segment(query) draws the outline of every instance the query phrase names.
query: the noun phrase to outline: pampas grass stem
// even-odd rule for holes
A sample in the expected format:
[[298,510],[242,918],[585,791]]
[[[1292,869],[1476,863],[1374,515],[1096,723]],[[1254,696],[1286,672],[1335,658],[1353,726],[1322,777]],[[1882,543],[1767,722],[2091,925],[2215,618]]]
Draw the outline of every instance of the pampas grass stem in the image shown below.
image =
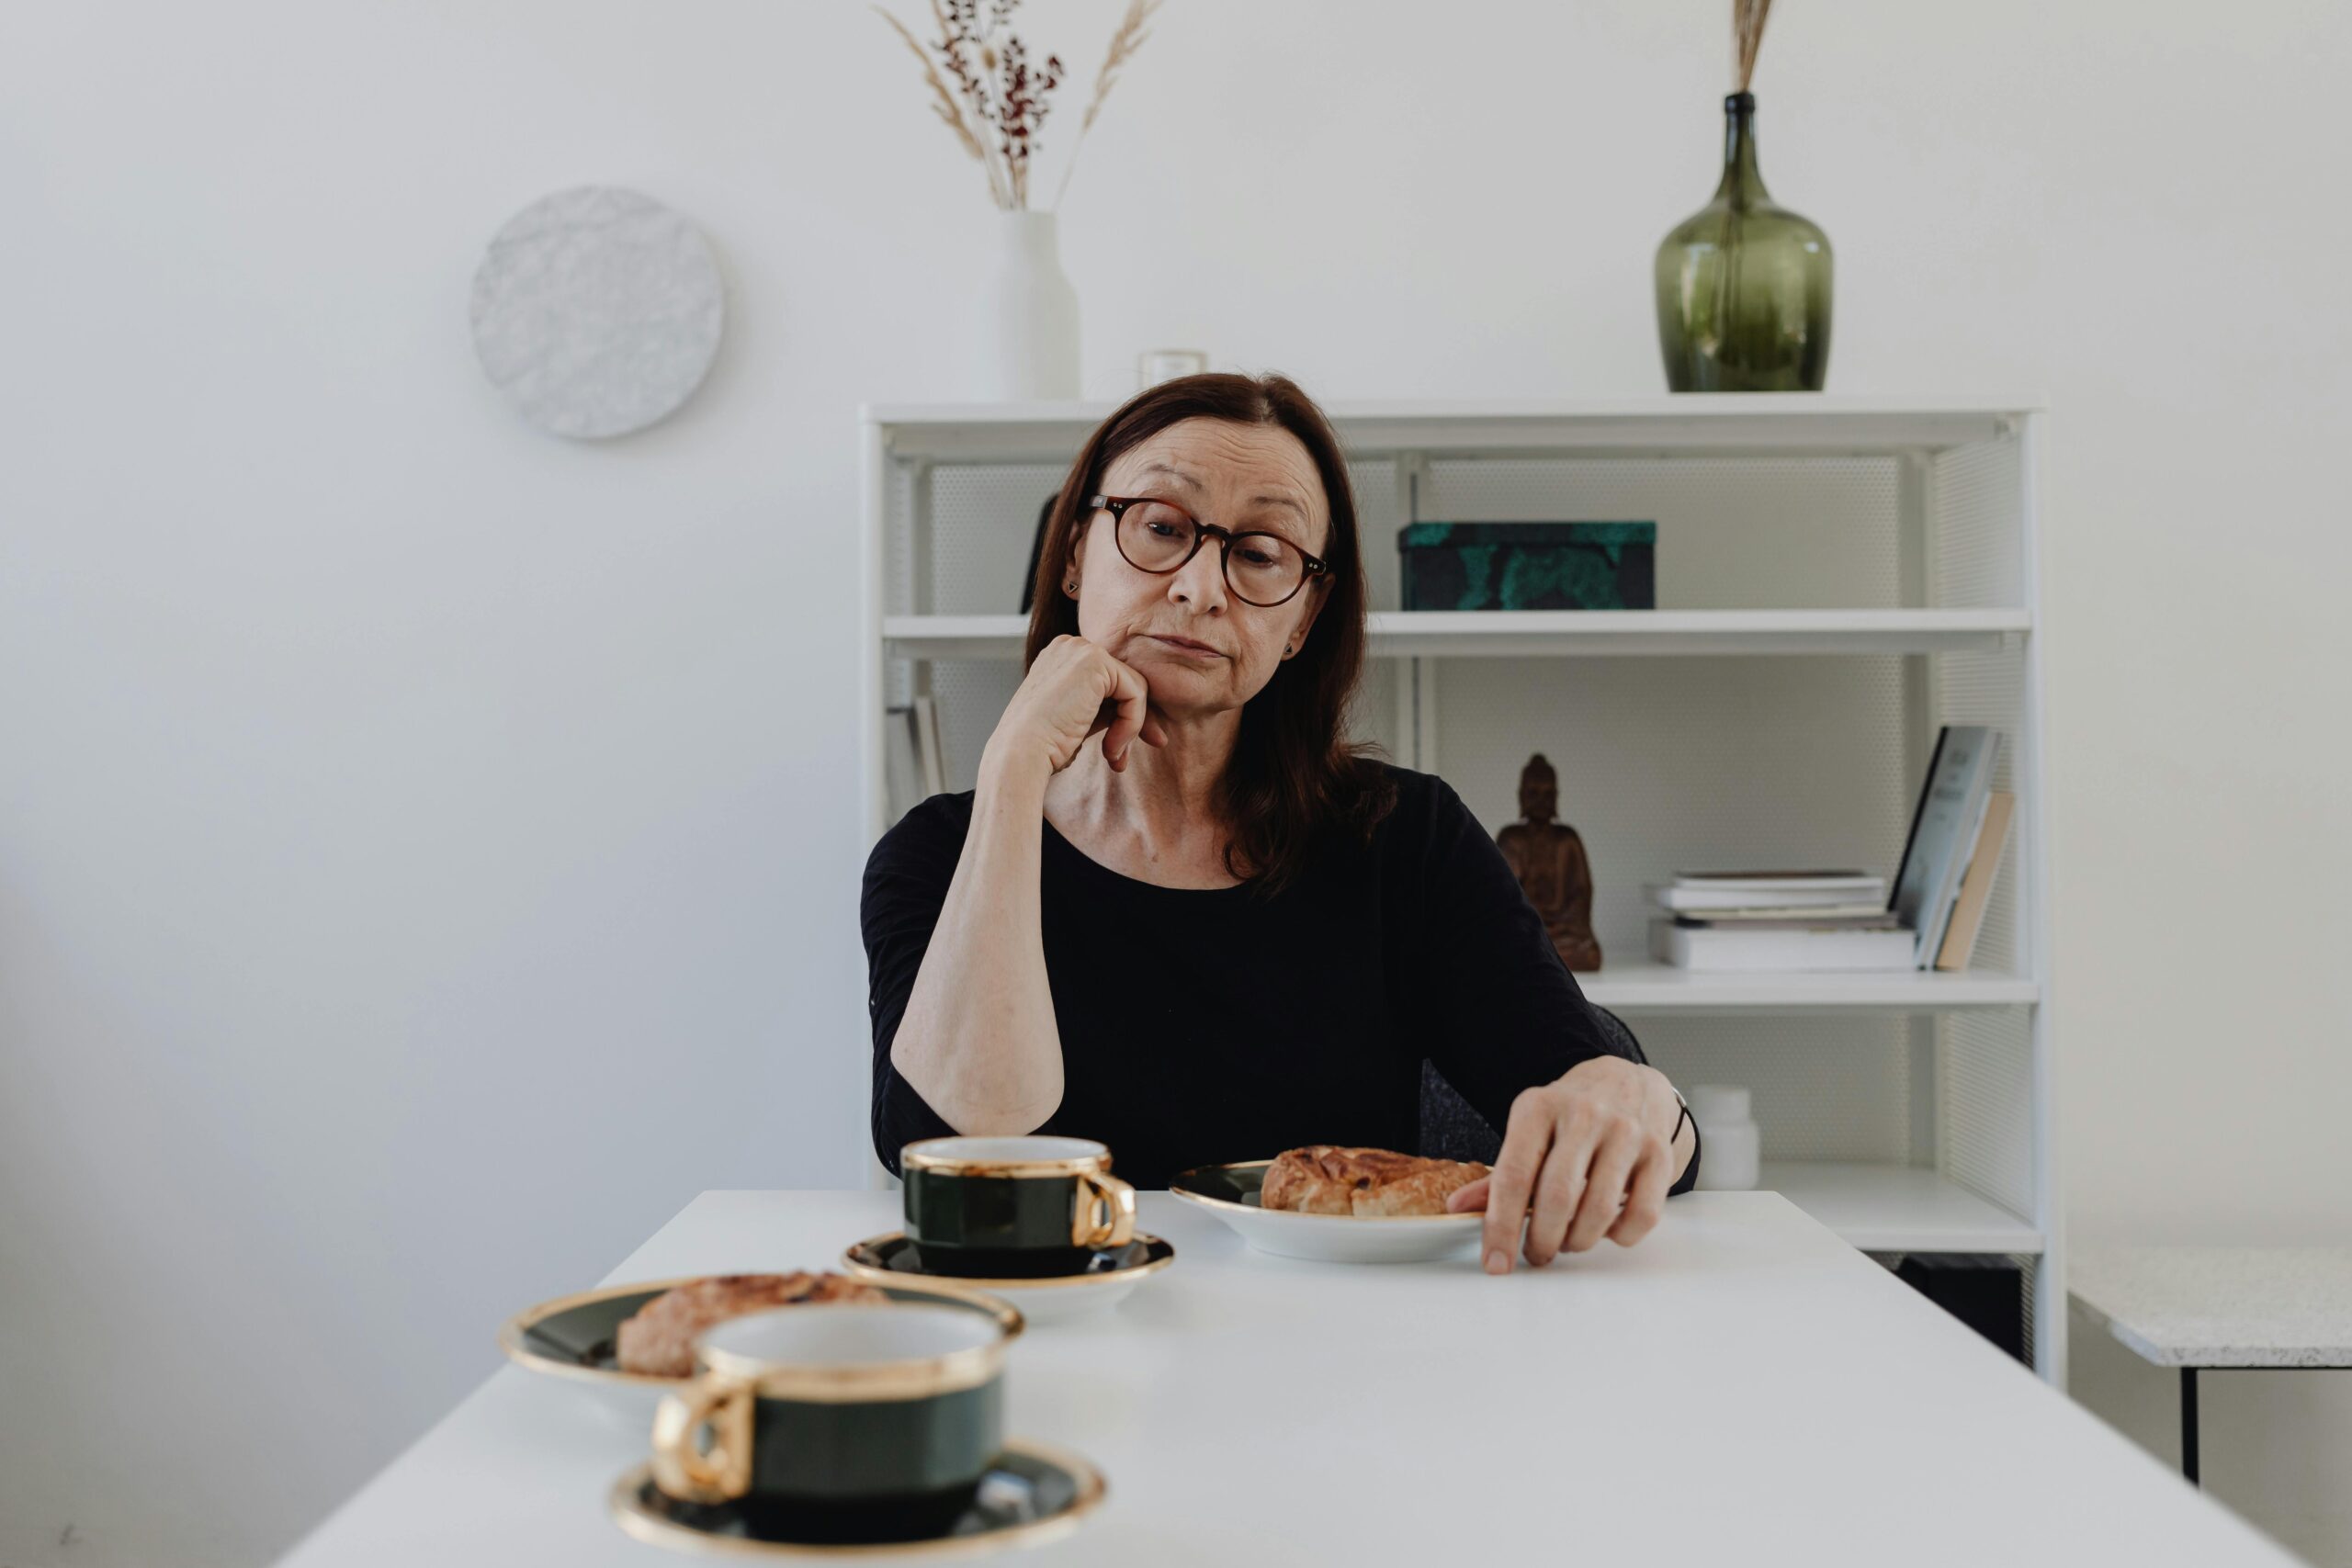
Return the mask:
[[1749,93],[1771,0],[1733,0],[1733,23],[1736,93]]

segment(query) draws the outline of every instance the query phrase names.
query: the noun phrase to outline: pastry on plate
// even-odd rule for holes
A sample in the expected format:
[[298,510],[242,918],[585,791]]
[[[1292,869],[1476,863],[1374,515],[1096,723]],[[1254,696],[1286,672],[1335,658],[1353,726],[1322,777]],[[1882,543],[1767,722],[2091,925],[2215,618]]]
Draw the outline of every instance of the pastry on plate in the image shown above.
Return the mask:
[[663,1377],[689,1377],[695,1372],[694,1341],[716,1324],[748,1314],[792,1304],[852,1303],[878,1304],[890,1299],[879,1290],[839,1275],[801,1271],[785,1274],[747,1274],[705,1277],[673,1287],[649,1302],[617,1328],[617,1360],[622,1371]]
[[1491,1173],[1485,1164],[1415,1156],[1387,1150],[1317,1145],[1285,1151],[1270,1165],[1264,1177],[1259,1201],[1263,1209],[1311,1213],[1368,1217],[1444,1214],[1450,1194]]

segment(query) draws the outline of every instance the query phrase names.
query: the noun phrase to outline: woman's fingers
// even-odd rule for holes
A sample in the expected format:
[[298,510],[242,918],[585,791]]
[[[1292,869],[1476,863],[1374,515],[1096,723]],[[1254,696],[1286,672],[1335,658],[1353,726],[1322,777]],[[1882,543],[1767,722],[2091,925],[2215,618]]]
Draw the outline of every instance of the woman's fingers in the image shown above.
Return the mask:
[[1115,706],[1116,714],[1102,739],[1103,756],[1114,771],[1124,771],[1127,749],[1150,721],[1148,711],[1148,687],[1141,676],[1130,667],[1107,654],[1102,656],[1112,682],[1108,701]]
[[1566,1128],[1555,1129],[1555,1138],[1536,1186],[1534,1203],[1526,1235],[1525,1256],[1532,1266],[1548,1266],[1560,1252],[1592,1179],[1593,1152],[1589,1142],[1566,1135]]
[[1639,1131],[1630,1123],[1622,1123],[1608,1130],[1592,1156],[1589,1179],[1583,1188],[1580,1204],[1566,1235],[1566,1250],[1579,1253],[1596,1245],[1618,1222],[1637,1156],[1644,1151]]
[[1624,1209],[1608,1233],[1609,1238],[1622,1246],[1631,1247],[1645,1237],[1662,1218],[1666,1198],[1671,1184],[1673,1152],[1670,1145],[1652,1145],[1636,1165]]
[[1155,747],[1168,743],[1166,726],[1149,711],[1149,686],[1136,671],[1085,639],[1066,634],[1051,642],[1029,670],[999,727],[1000,735],[1010,726],[1025,728],[1045,743],[1051,766],[1056,773],[1069,765],[1087,740],[1102,734],[1103,756],[1114,771],[1123,771],[1131,745],[1139,739]]
[[1480,1178],[1449,1194],[1446,1212],[1457,1213],[1479,1211],[1487,1205],[1491,1178]]
[[1065,634],[1050,642],[1024,675],[991,737],[988,749],[1041,747],[1050,769],[1057,773],[1069,765],[1088,739],[1116,722],[1117,707],[1110,694],[1115,682],[1106,677],[1098,661],[1105,657],[1083,638]]
[[1509,1273],[1532,1190],[1550,1142],[1552,1127],[1535,1090],[1523,1092],[1512,1104],[1502,1145],[1488,1181],[1482,1244],[1485,1268],[1489,1274]]
[[1607,1237],[1632,1247],[1658,1224],[1676,1170],[1675,1151],[1656,1127],[1671,1100],[1661,1097],[1665,1080],[1655,1070],[1613,1058],[1597,1058],[1579,1065],[1555,1083],[1526,1090],[1513,1100],[1493,1174],[1453,1193],[1446,1205],[1450,1213],[1485,1209],[1481,1237],[1488,1273],[1508,1273],[1524,1224],[1524,1255],[1532,1266],[1549,1265],[1562,1252],[1582,1252]]

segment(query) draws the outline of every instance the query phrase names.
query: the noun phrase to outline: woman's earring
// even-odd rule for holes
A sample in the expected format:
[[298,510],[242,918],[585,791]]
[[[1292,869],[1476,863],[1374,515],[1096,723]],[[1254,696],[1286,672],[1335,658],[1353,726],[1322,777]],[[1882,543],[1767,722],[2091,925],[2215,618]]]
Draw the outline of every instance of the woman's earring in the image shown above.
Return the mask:
[[1294,654],[1295,650],[1293,644],[1286,643],[1284,649],[1285,657]]
[[1079,592],[1079,584],[1076,579],[1070,579],[1065,582],[1065,592],[1074,595]]

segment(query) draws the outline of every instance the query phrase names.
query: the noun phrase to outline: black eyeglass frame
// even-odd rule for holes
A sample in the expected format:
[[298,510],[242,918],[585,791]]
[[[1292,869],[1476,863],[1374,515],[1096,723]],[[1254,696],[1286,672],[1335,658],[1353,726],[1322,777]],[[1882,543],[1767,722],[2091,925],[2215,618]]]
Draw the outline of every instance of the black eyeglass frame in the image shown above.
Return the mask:
[[[1090,512],[1107,511],[1114,517],[1114,542],[1123,559],[1134,569],[1150,575],[1171,575],[1187,566],[1212,534],[1220,540],[1220,573],[1236,598],[1253,607],[1269,608],[1289,603],[1316,580],[1327,577],[1331,569],[1329,562],[1311,554],[1283,536],[1263,530],[1235,531],[1202,522],[1182,505],[1160,496],[1118,497],[1097,493],[1088,499]],[[1182,559],[1161,570],[1144,567],[1128,556],[1119,539],[1117,525],[1129,507],[1147,503],[1167,506],[1182,515],[1194,527],[1194,543]],[[1280,600],[1263,603],[1247,598],[1230,577],[1229,558],[1232,546],[1238,538],[1263,537],[1297,553],[1306,564],[1300,582]]]

